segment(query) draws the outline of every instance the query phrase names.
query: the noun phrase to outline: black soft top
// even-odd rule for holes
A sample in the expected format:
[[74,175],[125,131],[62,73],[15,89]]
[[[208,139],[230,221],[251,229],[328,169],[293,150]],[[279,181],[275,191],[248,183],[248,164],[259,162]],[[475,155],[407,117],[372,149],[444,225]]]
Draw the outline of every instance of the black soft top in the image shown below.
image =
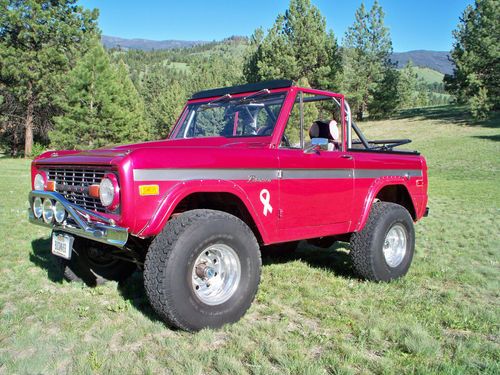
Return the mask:
[[258,91],[266,89],[273,89],[290,87],[294,84],[292,80],[270,80],[268,81],[263,81],[255,83],[219,88],[202,91],[193,94],[190,99],[198,99],[211,97],[222,96],[228,94],[234,94],[248,92]]

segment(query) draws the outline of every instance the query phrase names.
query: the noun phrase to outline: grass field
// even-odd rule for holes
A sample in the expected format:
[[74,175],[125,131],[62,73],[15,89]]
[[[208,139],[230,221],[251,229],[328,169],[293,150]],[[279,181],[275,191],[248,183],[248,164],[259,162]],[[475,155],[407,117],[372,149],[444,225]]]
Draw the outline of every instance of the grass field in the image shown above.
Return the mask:
[[444,74],[435,70],[425,67],[420,67],[416,66],[414,68],[418,78],[419,78],[423,80],[427,83],[441,83],[443,82]]
[[393,120],[360,124],[369,135],[382,138],[413,138],[412,146],[427,156],[430,172],[430,216],[416,225],[417,241],[414,262],[406,278],[389,284],[360,281],[352,275],[345,244],[322,250],[302,244],[298,253],[280,260],[265,257],[260,290],[248,314],[238,323],[219,330],[207,330],[194,334],[170,330],[159,321],[147,304],[139,272],[123,285],[112,283],[94,289],[63,281],[50,261],[49,230],[29,225],[26,220],[27,196],[29,188],[29,161],[0,159],[0,365],[0,373],[87,374],[129,373],[230,374],[248,373],[263,374],[438,373],[457,374],[500,373],[500,125],[498,119],[482,124],[473,124],[459,108],[443,107],[408,111]]

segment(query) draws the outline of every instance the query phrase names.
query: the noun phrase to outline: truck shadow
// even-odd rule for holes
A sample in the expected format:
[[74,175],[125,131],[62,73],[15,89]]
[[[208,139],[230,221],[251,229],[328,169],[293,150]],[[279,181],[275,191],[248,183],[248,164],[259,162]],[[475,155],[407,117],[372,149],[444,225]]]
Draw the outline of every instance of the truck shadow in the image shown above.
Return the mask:
[[[262,262],[264,267],[276,264],[283,264],[291,262],[302,262],[311,267],[318,268],[332,273],[336,276],[347,278],[356,278],[348,254],[345,250],[347,245],[340,242],[327,249],[322,249],[308,244],[304,242],[300,244],[296,251],[284,251],[278,254],[274,253],[270,254],[265,252],[265,248],[262,252]],[[126,280],[118,284],[117,289],[121,296],[135,308],[152,321],[162,321],[150,305],[145,292],[143,281],[143,275],[141,271],[136,271]],[[40,238],[32,241],[32,251],[29,256],[30,261],[39,268],[46,270],[48,278],[53,282],[58,283],[62,283],[64,279],[61,271],[54,261],[51,252],[51,242],[50,238]]]
[[[118,284],[118,291],[123,298],[131,304],[134,308],[140,312],[150,320],[154,322],[162,322],[162,320],[156,312],[152,308],[147,298],[143,280],[143,275],[142,271],[137,270],[126,280]],[[176,328],[169,327],[173,330],[176,330]]]
[[[118,291],[123,298],[131,303],[131,305],[142,313],[152,321],[161,321],[160,317],[157,315],[151,307],[145,293],[142,277],[142,272],[137,271],[129,278],[123,282],[118,284]],[[47,272],[47,276],[52,282],[61,284],[64,280],[63,272],[55,262],[51,253],[51,242],[50,238],[39,238],[32,241],[32,251],[29,255],[29,259],[33,264]]]
[[[309,267],[319,268],[333,273],[337,276],[345,278],[355,278],[355,277],[348,254],[344,250],[346,245],[342,243],[338,243],[327,249],[322,249],[302,243],[296,251],[285,252],[278,254],[266,254],[264,249],[262,253],[262,262],[264,267],[275,264],[284,264],[290,262],[298,261],[306,263]],[[151,307],[147,298],[143,282],[143,272],[137,271],[128,279],[118,285],[118,290],[124,299],[130,302],[132,306],[142,313],[152,321],[162,321],[161,319]]]
[[38,267],[47,271],[47,275],[50,280],[57,283],[63,283],[63,275],[58,267],[54,261],[52,257],[51,250],[51,238],[39,238],[32,241],[32,251],[29,255],[29,260]]
[[488,140],[496,142],[499,142],[500,140],[500,134],[496,134],[498,135],[484,136],[473,136],[473,138],[484,139],[484,140]]
[[272,253],[267,255],[265,249],[262,250],[262,260],[263,266],[298,261],[303,262],[309,266],[314,268],[318,268],[332,273],[336,276],[347,278],[356,278],[348,253],[345,251],[348,245],[346,243],[338,242],[326,249],[321,248],[301,242],[296,251],[284,251],[280,254]]

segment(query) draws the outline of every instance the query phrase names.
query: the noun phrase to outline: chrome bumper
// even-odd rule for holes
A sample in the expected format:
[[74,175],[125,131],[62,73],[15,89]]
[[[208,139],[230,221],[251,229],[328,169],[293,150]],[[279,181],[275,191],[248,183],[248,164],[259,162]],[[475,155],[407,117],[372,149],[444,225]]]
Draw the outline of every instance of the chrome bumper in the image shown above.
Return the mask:
[[[30,207],[28,211],[29,219],[31,223],[51,228],[54,230],[65,232],[81,237],[111,245],[121,248],[126,244],[128,237],[128,229],[121,227],[115,225],[114,221],[92,211],[87,210],[67,201],[60,193],[34,190],[29,193],[29,199]],[[49,199],[53,202],[58,201],[63,205],[67,213],[67,218],[60,224],[54,221],[48,225],[42,218],[35,218],[33,211],[33,201],[37,197],[43,199]]]

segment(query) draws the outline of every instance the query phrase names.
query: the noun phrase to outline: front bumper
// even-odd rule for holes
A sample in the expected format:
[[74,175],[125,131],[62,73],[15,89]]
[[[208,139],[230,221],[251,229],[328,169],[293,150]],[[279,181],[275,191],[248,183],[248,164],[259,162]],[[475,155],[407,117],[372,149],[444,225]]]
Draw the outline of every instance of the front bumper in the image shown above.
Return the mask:
[[[28,214],[31,223],[51,228],[55,230],[64,232],[88,239],[122,248],[126,244],[128,237],[128,229],[121,227],[115,225],[114,221],[92,211],[87,210],[72,203],[67,200],[60,194],[56,192],[40,191],[36,190],[29,193],[29,200],[30,206]],[[36,197],[40,197],[42,200],[46,199],[50,199],[54,205],[56,200],[63,205],[66,211],[67,215],[66,219],[60,224],[54,221],[51,223],[46,223],[42,218],[36,218],[33,212],[33,202]]]

